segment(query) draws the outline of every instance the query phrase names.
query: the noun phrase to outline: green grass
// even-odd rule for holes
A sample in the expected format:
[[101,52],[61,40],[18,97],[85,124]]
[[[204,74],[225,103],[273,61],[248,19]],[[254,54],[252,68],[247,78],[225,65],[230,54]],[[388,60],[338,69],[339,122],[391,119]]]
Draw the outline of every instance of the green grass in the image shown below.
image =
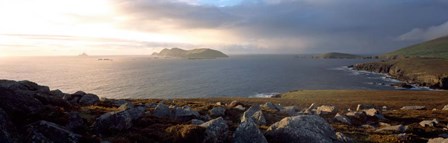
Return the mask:
[[446,37],[443,37],[432,40],[414,45],[397,50],[383,55],[383,56],[388,57],[399,55],[399,56],[412,57],[424,57],[443,58],[448,59],[448,36],[444,36]]

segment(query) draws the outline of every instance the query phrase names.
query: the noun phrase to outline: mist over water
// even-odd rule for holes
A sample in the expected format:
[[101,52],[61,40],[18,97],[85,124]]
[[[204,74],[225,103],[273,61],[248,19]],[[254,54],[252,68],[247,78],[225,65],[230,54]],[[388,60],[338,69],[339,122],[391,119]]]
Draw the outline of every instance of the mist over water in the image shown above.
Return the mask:
[[[116,98],[161,98],[233,96],[252,97],[257,96],[261,97],[292,90],[309,89],[395,89],[391,87],[371,83],[391,83],[396,81],[384,80],[381,75],[375,74],[353,72],[343,67],[357,63],[367,62],[372,60],[353,59],[323,60],[295,58],[291,55],[239,55],[228,58],[200,60],[170,59],[154,59],[143,56],[126,56],[82,57],[44,57],[0,58],[0,79],[21,80],[29,80],[43,85],[47,85],[54,89],[60,89],[64,92],[72,93],[80,90],[96,94],[101,97]],[[101,58],[107,58],[112,60],[97,60]]]

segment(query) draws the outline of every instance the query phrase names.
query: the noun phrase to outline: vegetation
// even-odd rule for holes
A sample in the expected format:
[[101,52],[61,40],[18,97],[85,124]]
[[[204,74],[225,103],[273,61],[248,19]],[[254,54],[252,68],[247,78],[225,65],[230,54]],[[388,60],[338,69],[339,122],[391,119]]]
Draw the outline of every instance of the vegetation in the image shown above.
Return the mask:
[[151,54],[154,56],[171,57],[183,58],[194,59],[211,59],[215,58],[228,57],[228,56],[221,52],[216,50],[203,48],[204,49],[199,49],[185,50],[178,48],[174,48],[170,49],[164,49],[159,53],[155,53]]
[[327,53],[316,56],[315,58],[331,59],[349,59],[364,58],[363,56],[350,54],[344,53],[330,52],[332,53]]
[[382,57],[390,58],[405,57],[422,57],[441,58],[448,59],[448,36],[444,36],[446,37],[443,37],[432,40],[414,45],[394,51],[386,54],[382,55]]

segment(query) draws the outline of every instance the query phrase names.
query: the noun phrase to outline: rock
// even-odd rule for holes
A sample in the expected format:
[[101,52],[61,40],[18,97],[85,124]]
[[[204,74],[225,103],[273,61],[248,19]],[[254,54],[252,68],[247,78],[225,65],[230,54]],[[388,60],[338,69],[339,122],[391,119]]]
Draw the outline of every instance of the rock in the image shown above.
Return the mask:
[[125,110],[130,116],[132,120],[136,120],[140,118],[144,115],[146,110],[145,107],[141,106],[137,106],[139,107],[132,108]]
[[383,117],[385,116],[381,114],[380,111],[374,108],[370,108],[372,109],[363,110],[366,114],[368,116],[375,117],[379,119],[384,120],[387,118]]
[[78,112],[71,112],[67,114],[69,115],[68,123],[64,126],[68,129],[74,131],[72,130],[76,130],[82,127],[83,127],[85,122],[84,121],[81,117]]
[[408,130],[408,126],[401,125],[398,125],[394,126],[389,126],[381,128],[376,130],[375,132],[388,131],[398,132],[402,133],[407,131]]
[[192,110],[191,107],[187,106],[183,106],[185,107],[175,107],[174,116],[175,119],[177,120],[184,121],[188,121],[194,118],[197,118],[201,115],[196,111]]
[[276,105],[270,102],[267,102],[263,105],[261,106],[264,108],[265,108],[273,110],[279,111],[283,108],[278,105]]
[[343,115],[341,115],[338,113],[337,113],[334,118],[338,121],[346,124],[351,125],[351,123],[350,119]]
[[424,110],[427,108],[424,106],[405,106],[400,109],[402,110]]
[[220,116],[224,116],[225,114],[226,109],[222,107],[216,107],[212,108],[209,112],[211,117],[212,116],[215,117]]
[[122,100],[112,100],[112,104],[118,107],[122,105],[128,103],[132,103],[130,101]]
[[228,130],[228,126],[225,120],[221,117],[214,119],[204,123],[199,126],[206,128],[205,134],[205,138],[203,142],[210,143],[224,143],[227,138]]
[[134,105],[132,103],[128,102],[126,103],[125,103],[119,106],[118,110],[123,111],[129,109],[134,108]]
[[160,118],[165,117],[170,117],[171,113],[170,114],[170,110],[168,106],[162,103],[159,103],[155,109],[153,115]]
[[444,110],[448,110],[448,105],[446,105],[441,109]]
[[15,142],[15,140],[13,136],[14,134],[12,130],[14,130],[13,124],[11,122],[7,114],[4,110],[0,108],[0,142],[3,143],[11,143]]
[[299,110],[296,106],[285,106],[287,107],[282,107],[284,108],[279,111],[282,113],[284,113],[289,115],[292,116],[296,115]]
[[342,143],[354,143],[354,141],[350,138],[346,136],[342,133],[340,132],[336,132],[336,136],[338,141]]
[[319,107],[318,107],[316,111],[316,114],[327,114],[334,113],[336,110],[335,106],[323,105]]
[[146,103],[145,106],[147,108],[156,108],[158,104],[156,103]]
[[9,90],[18,91],[29,91],[43,93],[49,93],[50,91],[48,86],[41,86],[33,82],[25,80],[26,81],[20,81],[4,80],[0,80],[0,88],[9,89]]
[[246,109],[246,108],[241,105],[238,105],[233,108],[243,111]]
[[382,106],[382,111],[387,111],[388,109],[388,107],[386,106]]
[[91,105],[95,104],[100,101],[99,97],[97,95],[91,94],[87,94],[83,95],[79,100],[78,103],[81,105]]
[[360,111],[373,108],[375,107],[373,105],[359,104],[358,103],[356,110],[356,111]]
[[61,97],[61,98],[65,95],[67,95],[61,91],[62,90],[57,89],[55,90],[50,91],[50,94],[56,96]]
[[237,105],[241,105],[243,104],[239,102],[235,100],[231,102],[228,106],[230,108],[236,107]]
[[97,118],[94,124],[93,123],[93,128],[97,133],[101,135],[103,134],[107,134],[113,131],[121,131],[126,130],[132,127],[132,119],[130,114],[126,111],[123,111],[119,112],[109,112],[104,114]]
[[33,97],[38,100],[43,104],[46,105],[50,105],[57,106],[65,108],[72,108],[71,104],[65,100],[60,96],[56,96],[48,94],[46,94],[36,93]]
[[305,143],[314,142],[329,143],[333,142],[337,140],[337,138],[333,129],[324,119],[316,115],[301,115],[297,116],[289,117],[284,118],[280,121],[271,125],[266,131],[265,135],[270,142],[294,143]]
[[427,127],[433,127],[439,123],[440,122],[436,119],[432,119],[434,120],[426,120],[422,121],[418,124],[420,124],[420,126],[425,127],[429,126]]
[[252,120],[259,125],[263,125],[266,124],[266,120],[263,114],[259,105],[257,104],[252,106],[249,109],[244,112],[242,118],[241,117],[241,122],[244,122],[250,119]]
[[400,133],[402,134],[398,134],[397,137],[398,141],[401,142],[410,142],[411,140],[411,136],[405,133]]
[[346,113],[346,116],[360,119],[365,118],[367,116],[365,112],[359,111],[353,111]]
[[204,123],[204,121],[196,119],[192,119],[191,122],[191,124],[198,125],[200,125]]
[[27,126],[27,135],[25,138],[26,142],[54,142],[75,143],[79,142],[81,136],[70,131],[61,126],[58,125],[54,123],[41,120],[41,121],[36,122],[31,124]]
[[243,122],[241,123],[235,131],[233,135],[234,143],[268,143],[262,132],[259,129],[256,124],[251,120],[247,120],[249,121]]
[[440,138],[433,138],[428,140],[428,143],[448,143],[448,138],[442,138],[438,137]]
[[217,102],[216,105],[221,106],[224,104],[221,102]]
[[315,108],[316,108],[315,105],[316,107],[315,103],[312,103],[304,112],[304,113],[309,114],[314,114]]
[[21,118],[26,118],[26,116],[36,115],[37,114],[43,111],[44,111],[44,105],[38,100],[30,96],[15,93],[15,91],[3,88],[0,88],[0,108],[1,108],[6,112],[11,115],[11,120],[13,116],[14,117]]

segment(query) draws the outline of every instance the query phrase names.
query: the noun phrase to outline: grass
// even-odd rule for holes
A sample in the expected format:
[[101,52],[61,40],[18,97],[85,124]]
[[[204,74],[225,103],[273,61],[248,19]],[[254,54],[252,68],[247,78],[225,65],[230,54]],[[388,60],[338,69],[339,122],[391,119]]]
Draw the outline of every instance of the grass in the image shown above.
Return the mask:
[[446,37],[443,37],[432,40],[400,49],[396,51],[391,52],[384,55],[383,56],[389,57],[397,55],[403,56],[418,57],[426,57],[441,58],[448,59],[448,36],[444,36]]

